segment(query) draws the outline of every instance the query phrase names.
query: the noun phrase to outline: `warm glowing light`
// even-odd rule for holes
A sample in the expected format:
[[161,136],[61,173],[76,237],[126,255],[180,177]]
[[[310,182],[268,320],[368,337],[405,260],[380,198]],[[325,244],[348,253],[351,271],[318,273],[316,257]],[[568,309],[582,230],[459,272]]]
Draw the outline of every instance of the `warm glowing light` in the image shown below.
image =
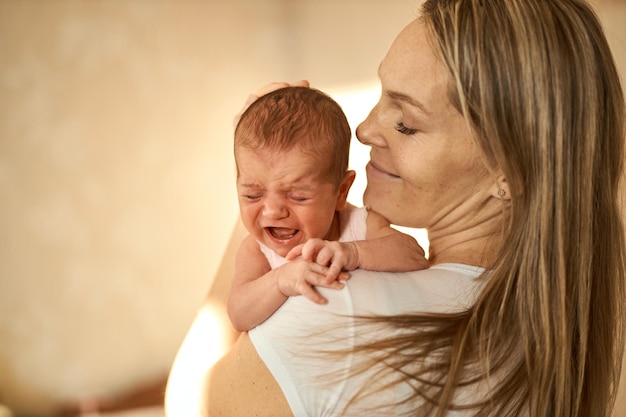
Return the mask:
[[207,302],[198,313],[179,350],[171,370],[166,391],[165,408],[167,417],[197,417],[203,414],[201,408],[206,391],[206,376],[210,368],[226,353],[230,346],[230,332],[228,319],[223,309],[217,304]]

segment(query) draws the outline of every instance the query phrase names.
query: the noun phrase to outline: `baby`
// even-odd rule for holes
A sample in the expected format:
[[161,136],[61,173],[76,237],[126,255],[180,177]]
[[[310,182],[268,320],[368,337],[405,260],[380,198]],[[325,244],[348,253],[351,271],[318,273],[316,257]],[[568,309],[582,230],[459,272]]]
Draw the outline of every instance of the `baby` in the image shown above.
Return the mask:
[[423,250],[414,238],[393,229],[384,217],[368,209],[354,207],[347,202],[347,196],[356,174],[348,168],[351,131],[342,109],[332,98],[318,90],[305,87],[287,87],[268,93],[252,103],[242,115],[235,129],[234,152],[237,169],[237,188],[242,222],[250,234],[243,241],[238,251],[233,282],[228,304],[228,313],[233,326],[237,331],[247,331],[266,320],[291,296],[302,295],[314,302],[322,304],[326,301],[316,290],[317,286],[341,289],[351,270],[358,268],[385,271],[406,271],[428,268],[428,263]]

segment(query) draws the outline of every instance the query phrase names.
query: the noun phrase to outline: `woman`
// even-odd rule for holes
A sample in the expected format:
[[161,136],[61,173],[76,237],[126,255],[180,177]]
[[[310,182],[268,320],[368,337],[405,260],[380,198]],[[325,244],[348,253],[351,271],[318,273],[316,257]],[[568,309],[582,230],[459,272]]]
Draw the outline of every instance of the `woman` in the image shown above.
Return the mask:
[[432,269],[401,274],[355,271],[342,291],[319,289],[330,302],[321,307],[292,296],[267,322],[241,337],[233,349],[211,370],[203,397],[203,411],[211,415],[377,415],[460,416],[610,416],[619,374],[622,342],[624,279],[624,242],[618,196],[624,146],[624,101],[617,72],[597,18],[582,0],[426,0],[419,17],[400,32],[378,69],[383,91],[379,102],[356,131],[360,141],[372,147],[364,202],[396,224],[428,229]]

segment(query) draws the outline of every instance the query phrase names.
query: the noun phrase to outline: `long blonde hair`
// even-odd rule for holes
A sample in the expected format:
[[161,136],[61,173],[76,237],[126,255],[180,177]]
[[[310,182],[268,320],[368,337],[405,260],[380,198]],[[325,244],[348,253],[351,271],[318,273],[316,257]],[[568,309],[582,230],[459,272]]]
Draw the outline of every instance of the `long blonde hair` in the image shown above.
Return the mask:
[[[488,274],[486,285],[472,309],[456,315],[414,315],[376,319],[404,330],[399,337],[359,347],[360,351],[383,352],[390,369],[404,373],[403,381],[412,383],[422,405],[417,414],[443,416],[451,409],[471,408],[477,416],[602,417],[610,415],[619,379],[623,343],[624,315],[625,246],[619,202],[619,190],[624,154],[624,99],[619,77],[598,19],[587,4],[578,0],[427,0],[422,7],[421,18],[431,32],[434,45],[450,73],[450,100],[465,117],[488,161],[502,170],[512,193],[510,208],[504,217],[502,245]],[[492,380],[487,396],[469,404],[453,404],[457,388]]]

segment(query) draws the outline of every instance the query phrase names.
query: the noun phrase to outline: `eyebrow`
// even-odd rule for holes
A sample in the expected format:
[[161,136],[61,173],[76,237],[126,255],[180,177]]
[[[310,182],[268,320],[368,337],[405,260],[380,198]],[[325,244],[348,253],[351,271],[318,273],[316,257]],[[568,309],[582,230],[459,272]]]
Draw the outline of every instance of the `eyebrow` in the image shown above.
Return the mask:
[[[425,114],[427,115],[431,115],[431,112],[427,110],[425,106],[419,101],[403,93],[396,91],[386,91],[385,95],[393,100],[404,102],[410,105],[415,107]],[[381,79],[381,72],[383,65],[382,61],[378,67],[377,74],[378,72],[379,79]]]
[[258,183],[252,182],[238,182],[238,184],[237,185],[242,187],[249,188],[262,188]]
[[[290,182],[287,187],[283,187],[283,189],[287,190],[294,190],[302,192],[314,192],[315,188],[309,185],[298,180],[299,181]],[[264,187],[260,184],[256,182],[239,182],[238,186],[249,189],[263,189]]]
[[419,109],[419,110],[427,115],[431,114],[422,103],[407,95],[399,92],[393,91],[387,91],[385,94],[391,99],[404,102]]

